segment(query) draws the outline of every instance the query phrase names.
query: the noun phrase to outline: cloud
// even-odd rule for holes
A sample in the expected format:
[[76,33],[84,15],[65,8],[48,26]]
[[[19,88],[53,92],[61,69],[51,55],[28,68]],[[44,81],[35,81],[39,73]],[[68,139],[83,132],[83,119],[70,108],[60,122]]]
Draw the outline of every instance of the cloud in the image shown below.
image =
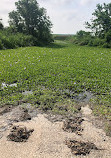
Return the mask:
[[[93,4],[95,5],[99,3],[103,3],[105,1],[103,0],[97,0],[99,1],[95,0],[80,0],[80,5],[87,6],[87,5],[90,6]],[[109,3],[110,0],[105,0],[106,2],[104,3]]]
[[[47,14],[50,18],[53,24],[53,28],[52,29],[54,33],[76,33],[76,31],[78,31],[82,29],[84,30],[85,29],[83,24],[84,24],[85,21],[89,21],[95,8],[97,3],[103,3],[104,1],[104,0],[37,0],[38,4],[39,2],[40,7],[42,7],[46,8],[47,12]],[[0,0],[0,18],[4,19],[3,20],[4,25],[7,26],[8,24],[8,13],[15,9],[15,2],[19,0]],[[105,2],[106,3],[110,3],[110,0],[105,0]]]
[[48,3],[50,3],[52,6],[52,4],[59,5],[63,5],[67,4],[67,5],[73,2],[73,0],[41,0],[41,2]]
[[96,0],[81,0],[80,3],[80,4],[85,6],[86,5],[90,5],[96,2]]
[[8,0],[0,0],[0,18],[4,19],[3,20],[3,23],[6,27],[8,24],[8,13],[15,9],[15,2],[18,0],[10,0],[12,1]]

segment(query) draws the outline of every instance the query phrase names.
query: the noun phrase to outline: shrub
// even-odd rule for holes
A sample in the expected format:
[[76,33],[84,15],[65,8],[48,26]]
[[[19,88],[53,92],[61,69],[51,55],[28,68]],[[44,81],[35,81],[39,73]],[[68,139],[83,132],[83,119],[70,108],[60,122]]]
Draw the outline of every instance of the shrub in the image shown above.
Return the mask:
[[9,33],[9,35],[7,31],[1,31],[0,34],[0,49],[4,49],[2,48],[7,49],[12,49],[17,47],[32,46],[37,44],[37,42],[36,38],[32,37],[34,36],[29,35],[25,35],[21,33],[13,34],[15,33]]
[[103,39],[98,38],[94,38],[93,42],[93,46],[102,46],[105,42],[105,40]]
[[1,39],[0,42],[0,49],[3,49],[3,45]]

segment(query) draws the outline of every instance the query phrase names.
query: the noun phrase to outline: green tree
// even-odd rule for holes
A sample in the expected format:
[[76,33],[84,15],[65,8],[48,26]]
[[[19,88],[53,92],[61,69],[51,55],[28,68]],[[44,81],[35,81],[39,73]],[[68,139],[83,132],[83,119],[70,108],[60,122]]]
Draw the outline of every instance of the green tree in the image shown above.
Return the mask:
[[92,15],[93,15],[93,19],[92,17],[91,22],[92,23],[86,22],[86,28],[88,28],[92,29],[92,31],[95,35],[99,37],[104,38],[106,33],[110,31],[108,30],[111,30],[111,3],[107,4],[104,3],[103,5],[98,4],[97,7]]
[[52,24],[49,17],[46,14],[46,9],[42,8],[39,7],[39,5],[36,0],[19,0],[19,1],[15,3],[16,7],[16,11],[13,11],[9,13],[9,21],[10,27],[12,27],[15,31],[24,33],[32,35],[38,39],[39,41],[50,42],[52,38],[51,37],[51,32]]
[[3,30],[4,27],[1,21],[3,19],[0,19],[0,30]]
[[91,33],[89,32],[83,31],[85,30],[81,30],[76,33],[77,38],[82,39],[80,38],[85,38],[91,36]]

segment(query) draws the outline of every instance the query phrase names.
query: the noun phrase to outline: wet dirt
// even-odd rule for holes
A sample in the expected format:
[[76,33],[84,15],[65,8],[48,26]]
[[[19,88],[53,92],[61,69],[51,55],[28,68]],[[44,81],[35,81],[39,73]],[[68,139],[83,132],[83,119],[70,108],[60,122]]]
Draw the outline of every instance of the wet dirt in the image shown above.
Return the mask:
[[29,137],[34,130],[35,129],[31,129],[29,130],[24,126],[13,126],[8,136],[7,137],[8,140],[16,142],[26,142]]
[[31,119],[31,117],[29,113],[28,114],[28,110],[23,108],[22,111],[20,118],[19,117],[20,121],[32,120]]
[[63,91],[66,96],[72,99],[78,103],[83,103],[83,102],[87,104],[90,100],[90,99],[94,97],[92,93],[90,91],[86,91],[86,90],[82,92],[78,93],[70,90],[68,89],[64,89],[64,91]]
[[86,155],[90,153],[92,149],[93,150],[99,150],[95,145],[95,144],[89,142],[85,142],[73,140],[67,140],[66,143],[66,145],[70,148],[72,153],[75,155]]
[[63,130],[69,132],[74,132],[79,135],[81,135],[81,133],[83,129],[81,126],[81,123],[85,120],[80,117],[73,117],[71,120],[71,118],[67,120],[66,119],[63,123]]
[[13,124],[13,123],[22,121],[26,121],[30,120],[34,117],[37,116],[37,108],[36,110],[33,106],[32,108],[31,105],[27,104],[22,104],[24,105],[16,106],[11,106],[7,105],[3,107],[0,108],[0,115],[1,113],[0,118],[0,139],[4,136],[4,132],[10,128]]

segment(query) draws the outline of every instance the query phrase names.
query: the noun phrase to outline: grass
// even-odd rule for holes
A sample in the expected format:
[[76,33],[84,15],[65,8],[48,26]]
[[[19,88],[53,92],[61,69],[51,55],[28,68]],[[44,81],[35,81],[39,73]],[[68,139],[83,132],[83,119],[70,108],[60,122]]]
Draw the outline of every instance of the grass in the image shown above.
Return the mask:
[[[53,111],[54,110],[57,112],[64,111],[68,111],[76,112],[74,97],[85,91],[88,91],[92,93],[94,97],[90,100],[93,104],[93,109],[95,114],[105,118],[111,121],[111,58],[111,49],[77,46],[70,44],[60,42],[62,43],[55,43],[46,47],[28,47],[15,49],[5,50],[0,51],[0,83],[1,87],[0,92],[0,105],[8,104],[12,104],[16,105],[20,100],[28,102],[35,105],[40,108],[40,107],[45,110],[49,109]],[[2,82],[9,85],[15,83],[17,84],[17,87],[13,86],[14,87],[8,86],[3,89]],[[32,94],[25,96],[21,93],[26,90],[34,92]],[[61,106],[64,106],[63,110]],[[66,106],[69,104],[69,107]]]

